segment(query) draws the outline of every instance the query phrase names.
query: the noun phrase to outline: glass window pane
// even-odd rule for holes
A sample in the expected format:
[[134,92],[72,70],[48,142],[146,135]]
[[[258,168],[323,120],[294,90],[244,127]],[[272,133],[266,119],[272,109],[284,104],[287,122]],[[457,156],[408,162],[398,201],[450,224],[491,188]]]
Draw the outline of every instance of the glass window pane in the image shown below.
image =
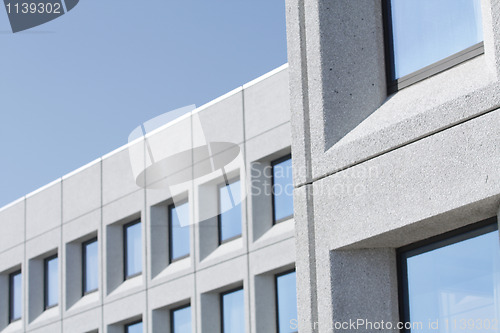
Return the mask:
[[391,7],[395,75],[394,79],[399,78],[425,67],[483,41],[481,10],[480,0],[391,0]]
[[46,297],[46,301],[45,308],[49,307],[54,306],[58,304],[59,292],[59,287],[58,264],[58,257],[54,257],[56,258],[48,259],[45,263],[46,289],[45,293]]
[[138,323],[131,324],[126,326],[126,328],[125,332],[128,333],[142,333],[143,331],[143,327],[142,322],[138,322]]
[[172,313],[172,332],[170,333],[190,333],[192,332],[191,327],[191,308],[192,307],[188,306],[183,308],[175,310]]
[[221,242],[241,235],[242,231],[241,218],[241,204],[240,181],[238,180],[219,188],[219,204],[220,240]]
[[188,202],[178,205],[170,205],[170,256],[171,260],[173,260],[189,255],[190,251],[190,238],[189,234],[190,230],[189,225],[189,206]]
[[96,290],[98,289],[98,245],[97,241],[92,241],[84,244],[84,272],[83,289],[84,293]]
[[278,321],[279,333],[285,333],[296,332],[297,330],[291,328],[297,326],[295,325],[297,318],[297,305],[296,282],[296,273],[292,272],[284,275],[277,276],[277,294],[278,316]]
[[293,215],[293,189],[292,166],[292,160],[291,158],[273,165],[273,193],[274,215],[274,221],[279,221]]
[[139,222],[134,224],[126,226],[125,231],[125,242],[126,246],[125,253],[125,266],[126,268],[125,273],[126,277],[132,276],[141,272],[142,272],[142,236],[141,223]]
[[18,273],[13,273],[10,277],[10,322],[21,318],[22,308],[22,276],[21,272],[16,272]]
[[241,333],[245,332],[244,302],[244,297],[243,288],[238,290],[230,293],[223,294],[222,299],[222,317],[223,321],[222,325],[224,333]]
[[[475,326],[481,324],[481,329],[477,326],[466,331],[483,332],[491,332],[492,325],[499,320],[500,297],[498,297],[500,290],[500,251],[498,231],[494,231],[427,252],[410,257],[406,261],[407,267],[409,306],[409,315],[411,322],[438,322],[439,328],[438,332],[464,332],[460,327],[462,322],[468,323],[473,321]],[[435,332],[437,330],[424,326],[424,330],[418,332]],[[448,331],[444,326],[449,322]],[[485,324],[490,325],[488,330]]]

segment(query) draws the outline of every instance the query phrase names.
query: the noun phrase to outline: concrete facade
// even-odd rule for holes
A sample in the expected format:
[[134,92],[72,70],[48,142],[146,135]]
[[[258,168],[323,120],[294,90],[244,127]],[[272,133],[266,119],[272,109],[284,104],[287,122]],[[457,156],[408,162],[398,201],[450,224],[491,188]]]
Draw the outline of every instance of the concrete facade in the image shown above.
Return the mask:
[[[242,238],[218,245],[216,217],[203,215],[217,210],[216,189],[222,180],[211,174],[177,186],[157,189],[138,186],[133,163],[147,166],[146,146],[154,150],[158,147],[177,147],[170,142],[185,134],[191,148],[198,145],[189,125],[178,133],[168,130],[168,124],[77,170],[9,205],[0,209],[0,284],[0,332],[123,332],[125,325],[142,318],[145,332],[169,332],[170,309],[190,303],[192,311],[193,332],[220,332],[220,293],[238,287],[244,287],[247,332],[273,332],[277,329],[274,293],[275,275],[295,267],[294,218],[273,226],[271,196],[265,188],[270,186],[269,181],[250,171],[264,169],[274,160],[290,153],[291,140],[288,94],[288,66],[285,65],[191,112],[202,118],[205,135],[210,135],[212,141],[227,141],[235,143],[240,149],[240,158],[225,167],[229,177],[240,177],[246,197],[242,202]],[[191,217],[189,257],[168,263],[167,208],[176,198],[189,199]],[[142,274],[125,280],[123,276],[123,225],[137,219],[142,221]],[[99,290],[82,297],[82,243],[97,236],[99,247]],[[59,305],[44,311],[43,303],[43,260],[54,253],[59,256]],[[8,276],[20,268],[23,275],[23,319],[8,324]],[[139,157],[130,163],[132,154]]]
[[295,190],[295,208],[299,329],[301,333],[314,332],[332,332],[336,322],[362,319],[395,323],[399,322],[396,249],[497,215],[500,204],[500,175],[498,168],[500,161],[500,0],[481,0],[485,53],[388,96],[385,70],[382,1],[287,0],[287,22],[292,128],[292,144]]

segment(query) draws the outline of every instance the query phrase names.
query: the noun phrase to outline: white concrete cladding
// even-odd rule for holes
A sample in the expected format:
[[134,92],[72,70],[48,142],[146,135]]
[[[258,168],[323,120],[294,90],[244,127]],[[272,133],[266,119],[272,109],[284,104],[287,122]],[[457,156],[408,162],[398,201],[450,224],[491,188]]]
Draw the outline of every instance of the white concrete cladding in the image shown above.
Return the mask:
[[[22,269],[23,313],[21,320],[9,324],[6,297],[2,296],[0,304],[0,332],[122,332],[127,323],[142,319],[145,332],[169,332],[169,310],[185,304],[191,304],[194,332],[216,332],[212,329],[219,326],[219,294],[236,287],[244,287],[247,332],[272,332],[276,330],[273,287],[275,274],[289,270],[295,266],[294,218],[274,226],[271,199],[267,191],[250,191],[270,186],[250,172],[253,168],[261,169],[276,159],[289,154],[291,146],[288,73],[289,66],[285,65],[191,112],[185,129],[178,129],[183,136],[190,133],[193,116],[199,116],[204,132],[203,138],[187,135],[189,148],[205,144],[205,140],[234,143],[240,151],[239,157],[224,167],[228,177],[239,177],[247,195],[242,197],[242,237],[218,246],[216,213],[217,209],[216,186],[223,182],[220,174],[207,173],[190,181],[158,188],[137,185],[142,171],[131,168],[131,153],[135,154],[133,161],[147,167],[146,142],[158,152],[158,146],[176,149],[174,132],[167,125],[114,151],[9,205],[0,209],[0,294],[7,295],[9,273]],[[178,199],[189,201],[191,220],[199,222],[190,224],[190,257],[169,263],[168,254],[167,207]],[[142,274],[124,281],[123,244],[123,225],[137,220],[142,221]],[[82,296],[82,243],[97,237],[99,250],[99,291]],[[54,255],[59,257],[59,305],[44,311],[43,280],[43,259]]]
[[[496,216],[500,202],[500,109],[500,0],[481,0],[485,53],[388,96],[385,68],[382,1],[287,0],[287,24],[291,111],[295,198],[294,202],[297,244],[297,275],[300,333],[331,332],[335,324],[358,320],[395,323],[399,322],[396,259],[396,248]],[[396,325],[382,332],[397,332]],[[368,327],[357,332],[373,332]],[[334,332],[348,332],[345,328]]]

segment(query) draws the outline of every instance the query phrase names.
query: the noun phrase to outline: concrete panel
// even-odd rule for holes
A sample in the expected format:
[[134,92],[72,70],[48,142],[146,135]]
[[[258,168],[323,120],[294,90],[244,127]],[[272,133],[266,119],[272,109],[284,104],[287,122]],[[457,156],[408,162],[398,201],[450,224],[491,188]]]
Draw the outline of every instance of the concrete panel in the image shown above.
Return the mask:
[[62,221],[61,210],[62,210],[61,203],[61,182],[59,181],[45,188],[41,191],[27,197],[26,202],[26,238],[29,239],[55,228],[61,225]]
[[0,253],[18,244],[20,244],[24,241],[25,233],[25,201],[23,200],[1,210],[0,211],[0,227],[2,231],[0,234]]
[[[4,295],[0,299],[0,331],[6,330],[7,331],[11,331],[16,325],[9,327],[9,305],[9,284],[10,274],[22,269],[22,264],[24,260],[24,247],[22,244],[0,254],[0,295]],[[24,275],[22,275],[23,282],[24,284]],[[23,292],[23,298],[25,293]]]
[[62,183],[63,191],[63,222],[66,222],[99,208],[101,204],[101,164],[100,161],[68,177],[63,179]]
[[[315,198],[314,204],[316,232],[330,249],[341,248],[350,245],[357,247],[398,247],[496,215],[496,209],[500,203],[500,176],[497,169],[500,163],[498,127],[500,123],[500,109],[446,130],[342,172],[316,182],[314,186]],[[461,216],[452,212],[460,209]],[[446,216],[450,212],[454,214]]]
[[252,275],[258,275],[271,272],[274,270],[282,270],[283,267],[290,269],[295,267],[295,259],[296,255],[295,246],[295,238],[291,238],[284,240],[254,251],[249,254],[250,271]]
[[143,316],[143,312],[146,307],[146,292],[140,292],[106,304],[104,306],[103,312],[104,316],[103,320],[105,325],[108,326],[108,332],[114,333],[113,328],[111,331],[109,326],[120,327],[122,328],[122,330],[118,332],[123,332],[124,324],[139,319]]
[[95,308],[90,310],[79,313],[79,314],[64,318],[63,325],[63,332],[73,332],[78,333],[97,332],[102,327],[101,318],[101,308]]
[[[240,257],[229,260],[220,262],[220,263],[209,268],[198,271],[196,275],[197,291],[200,293],[219,292],[221,288],[223,289],[227,286],[232,286],[239,283],[244,280],[248,273],[247,258],[243,257]],[[230,287],[225,289],[231,289]]]
[[[324,263],[323,268],[331,267],[331,280],[329,288],[325,284],[329,282],[324,278],[319,286],[324,296],[331,295],[331,297],[319,297],[320,320],[319,331],[331,331],[332,327],[335,328],[335,332],[353,332],[352,326],[348,326],[338,329],[334,323],[349,323],[354,322],[361,324],[355,327],[355,332],[400,332],[395,327],[399,321],[396,254],[394,249],[370,249],[366,250],[344,251],[332,251],[330,263]],[[333,312],[330,320],[326,320],[326,311],[331,305]],[[380,329],[372,325],[379,325],[383,322],[391,323],[394,327],[384,326]],[[357,321],[361,319],[365,321],[364,325]]]
[[277,127],[290,120],[289,90],[288,71],[286,68],[263,80],[249,86],[244,86],[245,133],[247,139],[249,139]]
[[59,322],[54,322],[44,326],[28,330],[31,332],[40,333],[57,333],[62,332],[61,325],[61,323]]
[[[140,189],[136,182],[131,162],[133,162],[138,168],[145,165],[144,158],[139,151],[144,149],[144,142],[142,141],[108,156],[103,157],[102,164],[102,187],[103,203],[104,205],[130,194]],[[133,161],[131,161],[131,153],[133,157]]]

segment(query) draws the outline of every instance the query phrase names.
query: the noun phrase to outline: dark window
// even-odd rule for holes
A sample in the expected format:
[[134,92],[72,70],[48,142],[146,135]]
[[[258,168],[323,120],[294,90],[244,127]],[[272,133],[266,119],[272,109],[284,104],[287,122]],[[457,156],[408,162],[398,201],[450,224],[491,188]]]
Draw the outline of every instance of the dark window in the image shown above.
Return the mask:
[[141,274],[142,270],[142,238],[141,221],[135,221],[134,222],[124,225],[124,271],[125,279]]
[[44,260],[44,308],[47,309],[54,306],[58,305],[59,297],[59,287],[58,264],[58,259],[57,254],[53,256],[49,257]]
[[143,331],[143,326],[142,321],[139,321],[125,325],[125,333],[142,333]]
[[188,304],[188,306],[183,306],[183,307],[171,310],[171,333],[192,333],[191,322],[191,308]]
[[22,314],[22,276],[21,271],[16,271],[18,272],[11,273],[9,277],[9,321],[12,322],[20,319]]
[[82,281],[83,293],[84,295],[91,292],[96,291],[98,288],[98,245],[97,238],[95,238],[82,244],[82,267],[83,277]]
[[292,163],[291,156],[289,155],[281,159],[272,162],[272,182],[273,204],[273,218],[275,223],[281,222],[290,218],[293,216],[293,186]]
[[[498,226],[495,218],[424,242],[399,249],[400,264],[401,312],[403,316],[402,320],[407,323],[424,323],[426,330],[431,324],[450,332],[466,331],[471,332],[488,331],[487,327],[494,328],[497,324],[499,319],[498,304],[498,296],[500,292],[500,252]],[[417,326],[404,332],[413,332],[422,331]]]
[[236,332],[241,333],[245,332],[245,326],[244,303],[244,294],[243,289],[239,289],[221,294],[221,323],[223,333],[229,333]]
[[481,0],[385,0],[386,28],[389,77],[391,82],[388,88],[391,92],[423,79],[471,58],[484,52],[481,10]]
[[189,210],[189,203],[187,201],[177,204],[173,204],[169,206],[169,232],[170,254],[170,262],[189,256],[190,250],[190,243]]
[[219,244],[241,236],[242,230],[241,202],[240,184],[240,180],[235,180],[219,186],[219,213],[218,217],[219,227]]
[[296,280],[296,274],[294,270],[293,272],[284,273],[276,276],[276,284],[277,324],[279,333],[286,333],[297,332],[295,325],[291,325],[297,320],[297,303]]

